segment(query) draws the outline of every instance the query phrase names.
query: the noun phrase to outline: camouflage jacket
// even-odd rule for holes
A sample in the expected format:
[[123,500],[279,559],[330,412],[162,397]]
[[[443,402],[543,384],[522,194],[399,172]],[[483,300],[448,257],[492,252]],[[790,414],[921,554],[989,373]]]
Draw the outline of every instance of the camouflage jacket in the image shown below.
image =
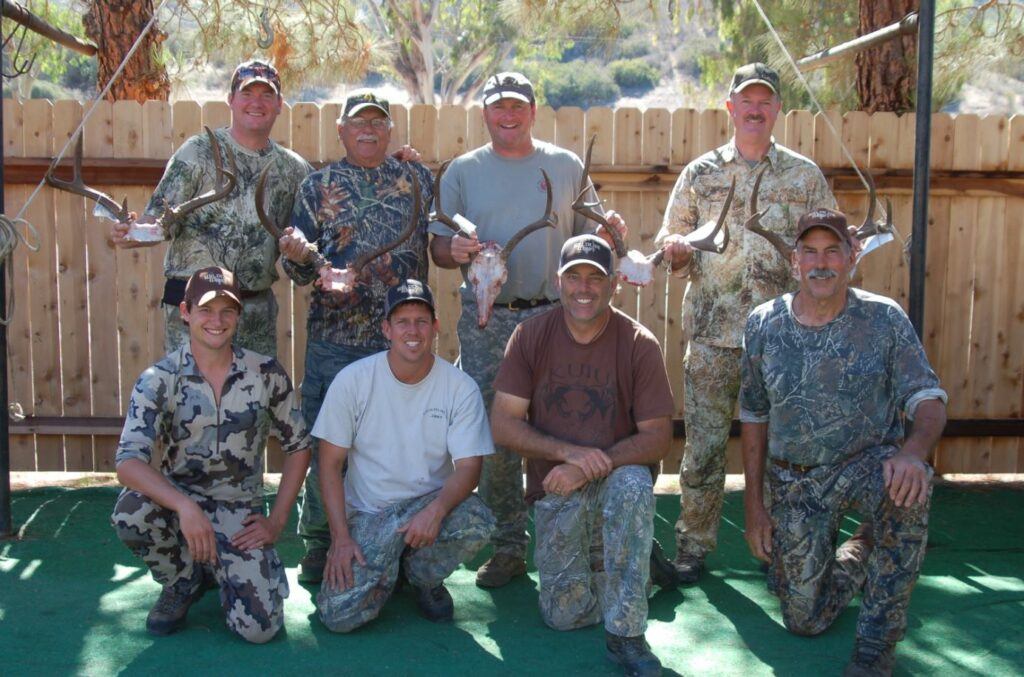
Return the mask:
[[[312,295],[307,334],[309,339],[382,351],[388,347],[380,328],[384,316],[384,300],[388,289],[409,278],[426,282],[428,273],[427,236],[428,216],[433,197],[431,172],[421,163],[407,163],[388,157],[380,166],[370,169],[359,167],[343,159],[309,175],[301,184],[292,215],[292,225],[303,233],[336,268],[344,268],[362,254],[396,239],[405,226],[412,211],[412,189],[411,172],[417,172],[421,195],[420,223],[410,240],[366,265],[354,293],[342,298],[315,290]],[[284,258],[283,269],[297,284],[308,284],[319,275],[310,265],[299,266]]]
[[[225,149],[231,148],[235,156],[238,174],[235,188],[228,197],[193,211],[171,229],[169,246],[165,260],[165,277],[185,280],[196,270],[210,266],[221,266],[235,273],[243,290],[260,291],[267,290],[278,277],[275,266],[278,254],[278,242],[260,225],[255,208],[255,188],[258,175],[269,162],[274,167],[268,176],[265,198],[267,214],[279,224],[287,224],[296,190],[300,182],[311,170],[311,166],[297,154],[271,141],[267,148],[257,152],[244,147],[235,141],[226,127],[213,131],[221,146],[225,170],[228,166]],[[167,205],[175,206],[213,188],[216,175],[209,140],[205,133],[190,138],[174,153],[146,209],[146,214],[160,216]]]
[[791,243],[795,238],[796,222],[803,213],[815,207],[835,207],[835,201],[820,170],[811,160],[773,142],[765,158],[752,167],[738,152],[734,142],[730,142],[703,155],[687,165],[676,182],[656,242],[658,246],[670,234],[685,234],[720,215],[732,178],[736,178],[736,191],[727,219],[731,240],[723,254],[695,252],[689,269],[690,285],[684,300],[684,327],[689,339],[723,348],[737,348],[741,346],[744,320],[755,306],[795,288],[789,265],[765,239],[744,229],[754,181],[764,162],[769,165],[760,185],[758,204],[760,210],[769,209],[760,222],[762,227],[780,234]]
[[761,305],[750,316],[745,329],[740,405],[742,422],[768,422],[768,456],[788,462],[812,466],[839,462],[863,451],[884,445],[899,446],[904,436],[903,415],[912,419],[918,403],[927,399],[948,400],[906,315],[895,301],[857,289],[848,290],[846,306],[839,316],[823,327],[806,327],[797,322],[792,311],[793,293]]
[[142,373],[133,390],[116,456],[116,464],[132,458],[149,463],[158,441],[164,449],[161,471],[175,486],[190,495],[226,502],[261,500],[265,448],[269,434],[279,439],[284,453],[289,454],[309,447],[310,439],[288,375],[276,360],[237,347],[218,405],[211,387],[197,367],[188,343]]

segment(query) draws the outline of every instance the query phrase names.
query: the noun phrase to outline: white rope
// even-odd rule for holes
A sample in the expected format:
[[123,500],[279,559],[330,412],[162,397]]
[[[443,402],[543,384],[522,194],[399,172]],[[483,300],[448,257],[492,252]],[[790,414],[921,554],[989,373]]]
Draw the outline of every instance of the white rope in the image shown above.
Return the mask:
[[[17,218],[13,220],[0,213],[0,259],[6,263],[8,298],[7,306],[4,313],[0,318],[0,324],[8,326],[14,311],[15,298],[12,292],[14,273],[10,262],[14,251],[20,240],[32,252],[38,251],[40,247],[38,233],[31,223],[23,219]],[[17,223],[23,224],[28,232],[31,232],[34,242],[30,242],[16,228]]]
[[[93,99],[89,108],[74,132],[68,139],[61,150],[56,156],[51,164],[51,169],[59,164],[70,146],[87,122],[101,99],[105,98],[114,83],[122,73],[127,63],[137,51],[145,37],[152,28],[167,0],[161,0],[149,21],[140,33],[130,49],[101,92]],[[45,178],[39,182],[14,219],[15,222],[22,222],[24,214],[45,183]]]

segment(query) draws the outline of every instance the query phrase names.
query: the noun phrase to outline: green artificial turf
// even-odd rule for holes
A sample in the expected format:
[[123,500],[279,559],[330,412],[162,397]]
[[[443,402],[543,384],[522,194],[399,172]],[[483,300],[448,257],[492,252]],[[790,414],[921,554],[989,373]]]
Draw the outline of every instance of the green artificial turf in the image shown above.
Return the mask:
[[[473,585],[476,562],[455,572],[448,582],[457,607],[454,624],[436,625],[418,617],[412,597],[398,593],[375,622],[349,635],[331,635],[317,620],[313,603],[315,587],[296,584],[295,573],[302,546],[292,530],[279,544],[293,590],[286,604],[286,630],[267,646],[248,645],[225,630],[216,594],[209,594],[192,609],[186,630],[167,638],[151,638],[144,631],[144,619],[158,592],[158,586],[115,536],[107,520],[117,492],[112,488],[48,489],[15,492],[12,502],[16,528],[25,525],[21,540],[0,542],[0,675],[130,674],[189,675],[407,674],[412,675],[614,675],[620,672],[605,659],[601,626],[562,634],[545,627],[538,616],[535,571],[500,590],[484,591]],[[897,674],[960,674],[1011,675],[1024,673],[1024,491],[938,487],[933,498],[929,550],[910,608],[908,636],[898,648]],[[764,577],[742,539],[742,494],[728,493],[718,550],[708,558],[709,569],[697,586],[655,593],[651,600],[648,639],[669,674],[840,674],[851,650],[857,611],[855,602],[824,635],[811,639],[789,635],[782,627],[777,601],[765,591]],[[677,496],[659,496],[656,534],[669,552],[673,549],[672,526],[679,509]],[[848,519],[843,530],[851,532],[856,523]]]

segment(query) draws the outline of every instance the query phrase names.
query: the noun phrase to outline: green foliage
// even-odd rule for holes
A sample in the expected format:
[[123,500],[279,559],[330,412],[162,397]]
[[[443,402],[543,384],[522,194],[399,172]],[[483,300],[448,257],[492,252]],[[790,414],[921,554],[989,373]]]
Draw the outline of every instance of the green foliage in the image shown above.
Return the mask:
[[558,108],[568,106],[577,106],[585,109],[593,106],[610,105],[622,95],[620,89],[607,70],[598,64],[588,61],[579,60],[569,63],[558,63],[543,65],[533,65],[526,73],[537,86],[539,103]]
[[30,98],[35,99],[49,99],[52,101],[69,98],[67,90],[58,84],[42,80],[38,80],[33,83],[31,90]]
[[646,91],[655,87],[660,79],[660,71],[654,66],[641,58],[615,60],[608,64],[608,68],[616,84],[623,90]]
[[[29,30],[25,35],[18,56],[19,61],[35,58],[30,75],[38,80],[32,87],[32,98],[55,98],[53,94],[62,92],[61,87],[48,87],[45,83],[56,83],[72,89],[89,90],[95,86],[96,69],[94,57],[87,57],[52,43],[48,39]],[[48,23],[80,38],[86,39],[80,13],[70,7],[47,0],[22,0],[21,4],[28,10]],[[12,50],[20,43],[22,29],[18,28],[18,33],[5,50],[5,63],[12,55]],[[4,35],[15,28],[14,22],[4,21]],[[83,83],[83,69],[88,76],[89,62],[92,63],[90,81]]]

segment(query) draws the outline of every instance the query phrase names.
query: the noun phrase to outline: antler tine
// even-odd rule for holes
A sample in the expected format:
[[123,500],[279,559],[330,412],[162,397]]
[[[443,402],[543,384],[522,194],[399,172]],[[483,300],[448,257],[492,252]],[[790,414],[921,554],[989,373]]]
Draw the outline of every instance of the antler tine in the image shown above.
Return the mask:
[[593,185],[589,175],[593,148],[597,137],[595,133],[589,141],[586,153],[583,172],[581,176],[577,195],[572,204],[573,210],[588,219],[600,224],[607,230],[613,241],[613,246],[617,256],[621,258],[627,254],[627,249],[618,230],[610,225],[606,217],[593,208],[601,205],[599,200],[589,202],[585,200],[586,193]]
[[653,254],[647,259],[650,264],[655,267],[661,264],[664,258],[666,251],[664,247]]
[[255,206],[258,218],[261,224],[267,232],[276,239],[280,239],[283,235],[283,231],[269,216],[266,212],[264,206],[264,201],[265,183],[272,165],[269,162],[259,174],[255,190]]
[[444,173],[452,160],[448,160],[442,163],[434,179],[434,196],[435,210],[430,216],[431,219],[442,223],[450,228],[458,234],[466,238],[472,238],[471,234],[467,232],[452,218],[443,211],[441,193],[441,180]]
[[216,171],[215,188],[175,207],[167,207],[161,219],[162,225],[166,228],[186,215],[205,205],[215,202],[226,197],[233,191],[236,184],[237,168],[233,151],[229,146],[226,150],[231,171],[224,170],[220,156],[220,145],[215,136],[209,127],[204,127],[211,144],[212,152]]
[[421,209],[421,194],[420,185],[415,170],[411,172],[412,179],[413,209],[410,219],[398,238],[358,257],[352,266],[357,275],[368,263],[387,252],[391,251],[409,239],[414,233],[419,224]]
[[45,176],[46,183],[55,188],[83,196],[93,200],[111,213],[118,221],[123,222],[128,220],[127,198],[120,204],[107,194],[87,186],[83,181],[82,174],[83,138],[80,131],[76,139],[74,160],[73,179],[69,182],[57,178],[53,173],[56,168],[56,163],[52,164]]
[[[718,218],[712,231],[702,238],[687,240],[688,244],[695,249],[712,253],[722,253],[728,245],[730,240],[730,234],[727,222],[728,213],[735,194],[736,179],[733,177],[725,202]],[[719,233],[724,227],[724,233],[721,245],[718,245],[715,241]]]
[[507,260],[510,254],[523,238],[537,230],[543,227],[555,227],[555,222],[552,216],[552,205],[553,199],[551,182],[545,170],[541,169],[547,192],[545,212],[543,216],[538,220],[522,228],[507,241],[500,254],[504,260]]
[[876,206],[876,201],[877,195],[876,188],[871,172],[865,169],[864,176],[868,185],[869,193],[869,200],[868,209],[864,221],[858,229],[858,232],[863,231],[873,230],[877,233],[877,228],[874,222],[874,214]]
[[784,239],[777,234],[767,230],[760,226],[760,219],[770,208],[757,212],[757,199],[762,177],[767,168],[767,164],[757,175],[750,199],[750,208],[751,214],[745,222],[744,227],[748,230],[766,239],[779,253],[786,261],[790,261],[793,249]]

